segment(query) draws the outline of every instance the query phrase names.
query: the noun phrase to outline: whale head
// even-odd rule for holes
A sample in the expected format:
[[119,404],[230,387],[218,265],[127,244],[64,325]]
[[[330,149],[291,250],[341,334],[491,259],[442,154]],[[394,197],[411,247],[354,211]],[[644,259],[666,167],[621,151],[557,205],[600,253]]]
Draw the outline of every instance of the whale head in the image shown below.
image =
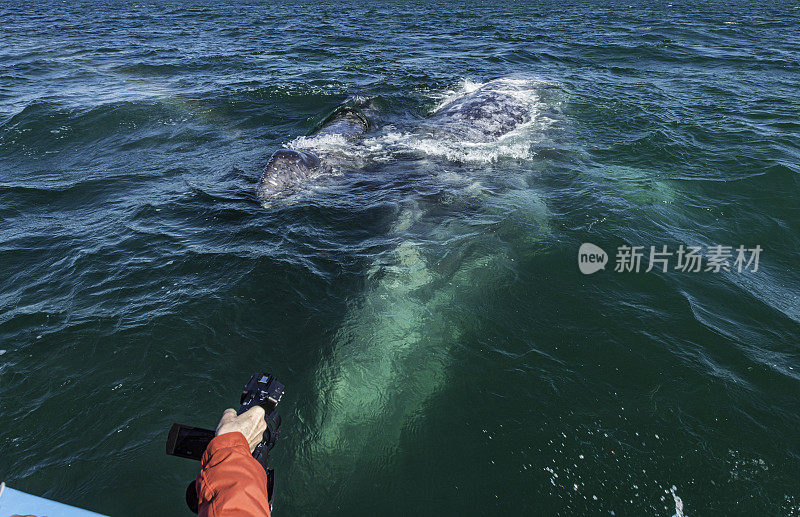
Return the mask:
[[321,169],[321,160],[311,152],[286,149],[281,149],[273,153],[259,180],[256,190],[256,194],[263,204],[267,204],[284,198],[296,192]]

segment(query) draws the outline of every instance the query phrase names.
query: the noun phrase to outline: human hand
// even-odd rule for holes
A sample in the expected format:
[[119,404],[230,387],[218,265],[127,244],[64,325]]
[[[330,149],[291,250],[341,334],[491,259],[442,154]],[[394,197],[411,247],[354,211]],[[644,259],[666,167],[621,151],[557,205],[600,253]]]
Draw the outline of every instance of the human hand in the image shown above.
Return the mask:
[[216,429],[216,436],[233,432],[240,432],[248,442],[251,453],[263,438],[263,434],[267,427],[265,419],[265,410],[259,406],[255,406],[240,415],[233,409],[226,409]]

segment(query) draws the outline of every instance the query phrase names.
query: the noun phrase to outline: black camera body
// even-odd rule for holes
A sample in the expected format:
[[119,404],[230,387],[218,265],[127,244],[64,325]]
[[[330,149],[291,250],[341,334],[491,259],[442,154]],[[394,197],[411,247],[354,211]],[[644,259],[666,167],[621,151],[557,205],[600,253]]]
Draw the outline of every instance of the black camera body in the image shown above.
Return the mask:
[[[281,419],[277,412],[277,407],[284,392],[284,385],[278,381],[270,373],[259,373],[251,376],[243,389],[240,401],[241,406],[236,413],[240,414],[257,405],[264,409],[267,426],[262,441],[254,448],[253,456],[263,466],[267,473],[267,490],[270,507],[272,507],[274,482],[274,471],[268,468],[269,453],[276,443],[280,430]],[[215,438],[215,431],[176,423],[171,427],[166,444],[166,454],[200,461],[211,439]],[[196,513],[198,509],[198,499],[194,481],[187,487],[186,498],[188,507]]]
[[244,387],[240,401],[241,405],[237,413],[240,414],[257,405],[262,407],[265,411],[265,418],[267,425],[263,440],[254,448],[253,455],[270,474],[267,468],[269,452],[275,444],[279,435],[281,420],[277,412],[277,406],[284,392],[284,385],[267,373],[253,375]]

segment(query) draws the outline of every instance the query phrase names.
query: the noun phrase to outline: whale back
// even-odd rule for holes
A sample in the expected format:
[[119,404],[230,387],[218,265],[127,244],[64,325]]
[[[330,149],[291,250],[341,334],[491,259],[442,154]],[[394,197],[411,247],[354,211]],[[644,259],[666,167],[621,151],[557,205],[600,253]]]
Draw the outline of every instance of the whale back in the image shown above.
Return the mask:
[[515,83],[507,80],[495,80],[487,83],[473,92],[452,101],[439,108],[430,119],[438,128],[472,141],[482,141],[495,140],[513,131],[530,119],[530,106],[514,94],[516,87]]

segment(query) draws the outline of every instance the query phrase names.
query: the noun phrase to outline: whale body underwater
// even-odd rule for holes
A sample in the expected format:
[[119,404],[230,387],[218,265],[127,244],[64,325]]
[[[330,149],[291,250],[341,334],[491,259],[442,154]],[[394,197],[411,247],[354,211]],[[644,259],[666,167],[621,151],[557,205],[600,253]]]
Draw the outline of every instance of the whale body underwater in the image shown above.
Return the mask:
[[[479,85],[468,83],[442,100],[428,117],[410,123],[407,131],[393,127],[377,130],[369,119],[370,105],[357,103],[341,105],[308,136],[299,138],[273,154],[256,189],[264,206],[280,206],[318,179],[350,171],[377,152],[377,162],[387,156],[412,163],[444,160],[444,167],[432,167],[430,181],[443,184],[450,197],[430,199],[409,192],[397,198],[389,234],[394,246],[378,254],[366,269],[363,289],[349,297],[341,321],[312,374],[315,402],[297,414],[299,430],[287,482],[314,508],[358,498],[342,489],[344,480],[386,468],[408,429],[425,413],[428,400],[447,388],[453,353],[470,336],[470,315],[481,310],[485,297],[508,282],[518,256],[536,253],[537,239],[547,233],[549,212],[535,189],[529,188],[522,175],[506,173],[509,168],[491,164],[495,156],[509,156],[505,150],[519,143],[527,150],[540,131],[541,92],[550,83],[513,79],[498,79]],[[459,210],[469,205],[475,217],[465,220]],[[464,153],[482,156],[479,162],[460,160]]]
[[[568,119],[562,112],[565,96],[560,86],[543,80],[497,79],[481,85],[465,81],[461,88],[446,95],[428,117],[377,129],[369,118],[370,104],[343,104],[321,123],[319,129],[274,153],[259,183],[259,196],[267,207],[291,202],[293,193],[303,191],[318,179],[356,171],[361,163],[384,164],[396,161],[421,187],[392,193],[391,217],[385,238],[392,245],[368,256],[373,260],[364,268],[364,282],[357,292],[348,293],[338,326],[308,374],[310,403],[297,410],[287,479],[301,513],[314,513],[316,509],[348,507],[363,497],[360,487],[373,486],[390,474],[404,451],[413,450],[415,438],[438,404],[437,399],[462,392],[463,354],[484,354],[486,322],[515,316],[494,302],[517,284],[520,263],[549,252],[555,232],[546,192],[539,185],[547,150],[558,149]],[[611,178],[621,188],[655,180],[635,171],[615,171]]]
[[[524,92],[525,84],[520,81],[502,78],[489,81],[470,93],[445,103],[421,124],[417,131],[437,139],[450,140],[455,139],[477,143],[494,141],[513,131],[530,120],[530,104],[516,93]],[[278,150],[273,153],[261,175],[256,188],[256,194],[259,200],[266,205],[277,203],[300,191],[313,180],[331,174],[340,160],[323,152],[300,148]],[[331,136],[343,139],[346,145],[359,143],[371,128],[372,124],[366,110],[356,102],[346,102],[335,109],[309,136],[315,139]]]

